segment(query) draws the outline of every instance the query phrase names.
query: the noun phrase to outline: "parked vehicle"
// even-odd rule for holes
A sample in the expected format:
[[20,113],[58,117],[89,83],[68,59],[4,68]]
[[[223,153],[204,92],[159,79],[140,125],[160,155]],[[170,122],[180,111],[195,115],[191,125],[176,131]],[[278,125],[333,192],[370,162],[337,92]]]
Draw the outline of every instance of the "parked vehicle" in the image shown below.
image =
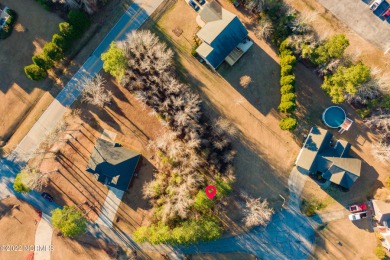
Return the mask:
[[205,0],[196,0],[196,3],[197,1],[200,5],[204,5],[206,3]]
[[49,194],[45,192],[44,191],[41,195],[42,197],[50,202],[53,202],[54,199],[53,196],[52,196]]
[[360,212],[352,214],[351,214],[348,216],[351,221],[359,220],[367,217],[367,213],[365,210],[364,212]]
[[349,208],[349,211],[353,213],[364,211],[366,211],[367,207],[368,206],[364,203],[360,204],[351,205]]
[[390,16],[390,6],[382,15],[383,18],[386,19]]
[[189,0],[188,4],[197,12],[200,8],[193,0]]
[[370,9],[373,11],[375,11],[384,0],[376,0],[370,5]]

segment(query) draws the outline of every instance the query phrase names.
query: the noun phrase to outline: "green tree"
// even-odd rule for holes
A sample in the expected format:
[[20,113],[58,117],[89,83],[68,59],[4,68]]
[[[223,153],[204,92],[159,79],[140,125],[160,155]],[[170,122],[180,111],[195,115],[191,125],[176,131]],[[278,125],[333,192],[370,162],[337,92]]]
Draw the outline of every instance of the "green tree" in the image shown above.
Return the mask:
[[53,65],[53,61],[48,58],[45,56],[41,54],[39,55],[34,55],[32,58],[33,63],[38,66],[44,70],[46,70],[50,69]]
[[310,59],[314,64],[319,65],[324,65],[328,63],[331,59],[343,57],[342,56],[345,50],[349,45],[349,41],[344,34],[340,34],[332,37],[319,46],[315,49],[313,51],[310,56]]
[[76,37],[75,32],[73,26],[66,22],[63,22],[59,24],[60,35],[61,35],[67,39],[75,39]]
[[45,70],[41,68],[37,65],[36,64],[32,64],[24,67],[24,71],[28,78],[29,78],[36,81],[43,79],[47,77],[47,74]]
[[288,85],[294,85],[295,83],[295,76],[293,75],[289,75],[285,76],[282,76],[280,80],[280,84],[281,86]]
[[375,248],[374,252],[377,258],[381,259],[385,259],[386,257],[386,252],[383,248],[382,246],[379,246]]
[[287,101],[295,102],[296,98],[296,95],[293,93],[287,93],[281,96],[281,102],[289,102]]
[[294,86],[292,85],[283,85],[280,90],[281,94],[283,95],[288,93],[292,93],[296,90],[294,90]]
[[47,57],[54,61],[58,61],[62,59],[64,56],[63,51],[59,46],[52,42],[49,42],[44,45],[43,51],[46,57]]
[[119,81],[121,81],[120,80],[124,74],[127,63],[126,59],[125,54],[120,48],[118,48],[114,42],[112,42],[108,51],[102,54],[101,57],[104,63],[103,66],[104,71],[108,72],[109,73],[113,76]]
[[282,119],[279,124],[280,128],[283,130],[293,131],[297,126],[297,120],[294,118],[290,117],[286,117]]
[[56,209],[51,212],[52,214],[51,220],[54,227],[60,230],[64,236],[75,237],[82,234],[86,232],[87,225],[87,221],[83,215],[82,211],[73,206],[64,206],[63,209]]
[[287,55],[283,56],[280,60],[280,65],[283,69],[284,66],[291,65],[293,67],[294,67],[296,63],[296,59],[295,56],[291,55]]
[[208,212],[208,210],[212,208],[214,204],[214,200],[210,200],[206,195],[205,191],[204,190],[200,190],[195,197],[194,204],[194,208],[201,212]]
[[287,101],[289,102],[281,102],[279,106],[278,107],[279,111],[285,113],[290,113],[294,111],[296,107],[296,106],[295,102]]
[[321,87],[325,90],[332,99],[332,102],[336,103],[340,103],[344,101],[344,94],[347,93],[351,94],[355,94],[360,86],[364,83],[370,80],[370,70],[367,66],[360,62],[356,64],[349,67],[340,66],[332,76],[326,76],[324,82]]
[[386,94],[388,95],[385,95],[382,99],[380,103],[380,106],[385,109],[390,109],[390,94]]
[[27,172],[22,170],[22,171],[18,173],[15,179],[13,187],[16,192],[25,193],[27,193],[31,191],[31,190],[27,185],[25,182],[26,178],[28,177],[27,174],[28,174]]
[[90,26],[90,20],[89,16],[85,13],[81,11],[73,10],[71,10],[68,14],[68,16],[69,24],[73,26],[75,35],[75,37],[80,37],[83,32]]
[[65,50],[68,49],[70,44],[69,39],[68,39],[63,36],[59,34],[54,34],[52,37],[52,42],[61,48]]
[[293,67],[290,65],[284,65],[286,66],[282,66],[281,69],[281,76],[287,76],[292,74]]

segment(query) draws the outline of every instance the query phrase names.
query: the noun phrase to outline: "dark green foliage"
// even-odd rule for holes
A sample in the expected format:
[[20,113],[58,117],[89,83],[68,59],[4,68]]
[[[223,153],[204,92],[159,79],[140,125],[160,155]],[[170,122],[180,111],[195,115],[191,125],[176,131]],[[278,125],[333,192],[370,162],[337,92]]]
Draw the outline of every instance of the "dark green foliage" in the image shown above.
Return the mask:
[[45,10],[49,11],[50,9],[50,2],[49,2],[46,0],[36,0],[36,2],[38,2]]
[[80,11],[73,10],[68,13],[68,17],[69,23],[74,29],[74,36],[76,37],[80,37],[82,34],[90,25],[91,24],[89,16],[85,13]]
[[61,35],[67,39],[72,39],[76,38],[76,37],[73,26],[66,22],[63,22],[59,24],[60,35]]
[[349,45],[349,40],[343,34],[339,34],[332,37],[316,48],[313,51],[310,56],[310,60],[316,65],[325,65],[332,59],[343,57],[342,56],[345,50]]
[[278,110],[283,113],[290,113],[294,111],[296,107],[296,104],[293,102],[289,101],[287,102],[281,102],[279,106],[278,105]]
[[41,54],[42,55],[34,55],[32,58],[33,63],[43,69],[46,70],[50,69],[53,65],[53,61],[49,59],[45,56]]
[[367,66],[360,62],[355,65],[348,67],[340,66],[334,74],[330,76],[326,76],[324,82],[321,87],[325,90],[332,99],[332,102],[336,103],[340,103],[344,101],[344,96],[345,92],[352,94],[356,93],[358,87],[369,80],[370,80],[370,70]]
[[293,74],[292,73],[293,67],[291,65],[288,65],[281,67],[281,76],[285,76]]
[[24,71],[28,78],[32,79],[30,80],[35,80],[37,81],[43,79],[47,77],[47,75],[46,71],[35,64],[32,64],[24,67]]
[[296,63],[296,59],[295,56],[291,55],[287,55],[283,56],[280,60],[280,65],[282,68],[286,66],[291,65],[293,67],[294,67]]
[[359,109],[356,109],[357,114],[363,119],[367,117],[371,114],[371,109],[369,108],[363,108]]
[[282,130],[293,131],[297,126],[297,120],[295,118],[289,117],[285,117],[280,121],[279,125]]
[[8,19],[6,23],[10,26],[12,26],[15,22],[17,18],[17,14],[14,10],[10,9],[7,9],[6,12],[10,17]]
[[295,85],[295,76],[293,75],[288,75],[286,76],[282,76],[280,80],[280,84],[281,86],[290,85]]
[[6,12],[9,16],[7,20],[5,25],[0,29],[0,39],[4,39],[8,37],[12,32],[13,28],[13,24],[14,24],[17,18],[17,15],[15,11],[11,9],[7,9]]
[[222,181],[223,180],[218,178],[215,184],[213,185],[215,186],[217,191],[216,198],[220,198],[229,194],[230,194],[233,189],[231,183]]
[[380,103],[381,108],[386,109],[390,109],[390,94],[386,94],[388,95],[385,95],[382,99]]
[[49,42],[44,45],[43,51],[46,57],[47,57],[54,61],[58,61],[62,59],[64,56],[63,51],[59,46],[52,42]]
[[281,87],[280,91],[282,95],[289,93],[293,93],[295,90],[294,91],[294,86],[292,85],[285,85]]
[[284,102],[292,101],[290,102],[295,102],[296,98],[296,95],[293,93],[287,93],[281,96],[281,100],[282,104]]
[[52,37],[52,42],[64,50],[68,49],[69,47],[69,39],[67,39],[61,35],[59,34],[54,34]]

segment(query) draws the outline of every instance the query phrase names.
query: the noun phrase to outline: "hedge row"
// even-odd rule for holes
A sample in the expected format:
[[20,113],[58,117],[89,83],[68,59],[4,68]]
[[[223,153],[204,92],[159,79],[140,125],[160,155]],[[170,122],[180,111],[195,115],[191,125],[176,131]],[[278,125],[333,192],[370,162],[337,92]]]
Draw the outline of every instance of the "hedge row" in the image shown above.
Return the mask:
[[6,12],[9,16],[9,17],[6,22],[6,23],[0,30],[0,39],[4,39],[6,38],[12,33],[13,27],[14,24],[17,19],[17,15],[15,11],[11,9],[7,9]]
[[26,76],[32,80],[39,80],[43,79],[47,77],[47,70],[53,67],[55,61],[60,61],[64,57],[64,53],[69,49],[73,41],[81,36],[84,31],[90,26],[90,21],[89,17],[86,13],[79,11],[70,11],[68,14],[68,22],[63,22],[59,24],[59,33],[54,34],[52,37],[52,41],[45,44],[43,48],[43,54],[34,55],[32,58],[33,64],[26,66],[24,69]]
[[278,108],[280,112],[287,114],[280,122],[280,129],[291,131],[295,129],[297,125],[297,122],[295,118],[291,117],[291,113],[296,109],[296,105],[295,84],[295,76],[293,70],[296,64],[296,58],[291,50],[287,46],[286,41],[281,43],[279,48],[279,52],[281,71],[280,86],[281,98],[281,102]]

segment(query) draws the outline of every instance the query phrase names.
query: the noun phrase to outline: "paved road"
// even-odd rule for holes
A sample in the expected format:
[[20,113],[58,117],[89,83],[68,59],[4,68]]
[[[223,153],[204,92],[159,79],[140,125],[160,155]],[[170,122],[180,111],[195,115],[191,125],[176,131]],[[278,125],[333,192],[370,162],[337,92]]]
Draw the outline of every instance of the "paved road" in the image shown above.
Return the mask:
[[[52,230],[51,224],[46,220],[48,216],[44,217],[43,215],[43,217],[39,222],[36,230],[35,239],[35,244],[36,248],[38,248],[44,246],[49,247],[51,244],[53,231]],[[34,252],[34,259],[39,260],[50,260],[51,252],[48,248],[47,250],[37,251]]]
[[390,48],[390,17],[386,22],[380,15],[388,5],[385,1],[374,13],[370,10],[369,6],[366,2],[370,2],[369,0],[365,1],[359,0],[318,0],[323,6],[331,12],[339,19],[355,31],[362,37],[371,42],[375,43],[381,47],[384,51]]

